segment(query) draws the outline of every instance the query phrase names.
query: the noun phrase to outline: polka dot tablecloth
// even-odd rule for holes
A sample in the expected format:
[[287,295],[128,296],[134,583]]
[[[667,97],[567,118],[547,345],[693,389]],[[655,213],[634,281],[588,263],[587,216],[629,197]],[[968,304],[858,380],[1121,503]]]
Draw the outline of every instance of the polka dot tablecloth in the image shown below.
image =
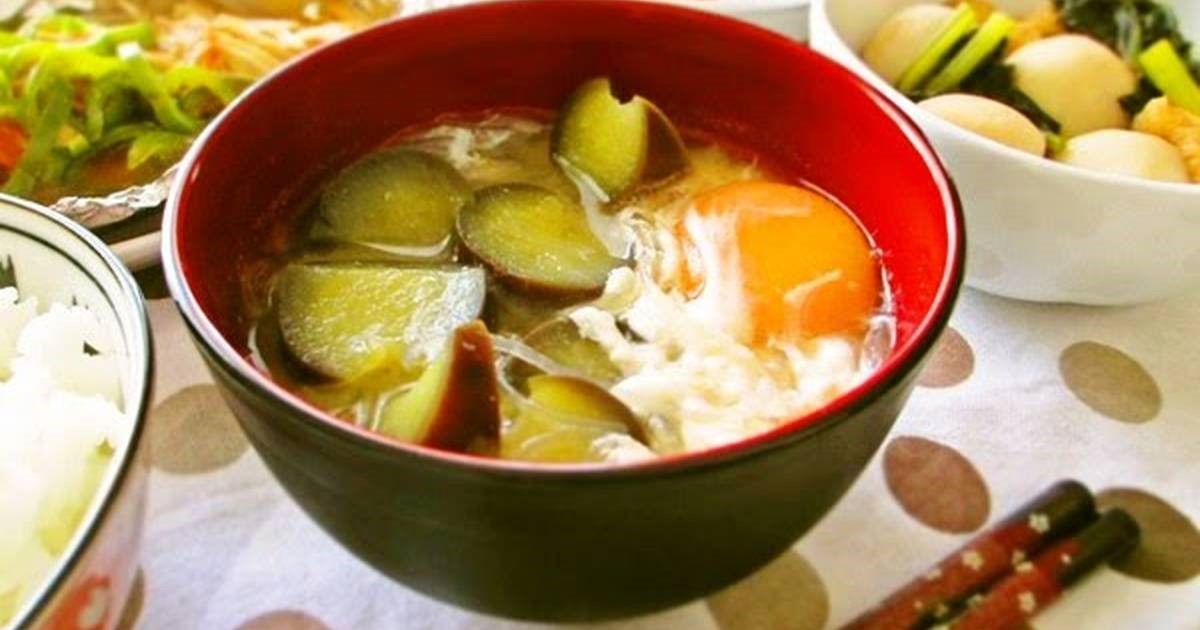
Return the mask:
[[[705,600],[652,616],[603,626],[614,628],[723,629],[814,629],[838,627],[1058,479],[1072,476],[1093,488],[1104,506],[1121,506],[1137,517],[1145,532],[1138,552],[1089,578],[1032,623],[1041,630],[1089,628],[1200,629],[1200,339],[1200,295],[1138,308],[1104,309],[1024,304],[967,291],[913,398],[871,465],[833,511],[789,552],[747,580]],[[150,419],[148,447],[153,467],[141,570],[122,627],[223,629],[516,628],[525,625],[480,616],[436,602],[389,581],[351,556],[323,533],[286,496],[248,445],[208,376],[159,280],[150,275],[146,283],[158,361],[156,402]]]

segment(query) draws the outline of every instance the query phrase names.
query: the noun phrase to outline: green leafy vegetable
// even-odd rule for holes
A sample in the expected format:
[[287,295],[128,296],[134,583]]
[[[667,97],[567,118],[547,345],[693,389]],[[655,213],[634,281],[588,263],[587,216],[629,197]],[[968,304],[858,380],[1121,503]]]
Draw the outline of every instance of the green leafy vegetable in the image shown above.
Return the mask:
[[1120,101],[1122,107],[1129,115],[1134,116],[1143,110],[1150,101],[1161,95],[1160,90],[1147,77],[1143,76],[1139,80],[1134,92],[1121,98]]
[[196,133],[203,124],[183,111],[176,100],[167,90],[161,74],[153,68],[145,57],[141,54],[130,57],[126,61],[129,83],[150,105],[158,122],[167,129],[183,133]]
[[164,79],[166,88],[170,93],[178,95],[186,95],[198,90],[206,91],[226,105],[236,98],[246,84],[245,80],[196,66],[178,66],[167,71]]
[[[4,192],[38,198],[42,191],[62,191],[94,160],[121,146],[130,179],[139,166],[176,159],[208,120],[237,96],[247,82],[237,77],[186,65],[165,69],[154,65],[144,52],[155,45],[155,30],[150,23],[142,22],[106,27],[71,14],[53,14],[27,22],[16,32],[0,31],[0,121],[18,127],[29,139],[11,172],[0,172]],[[105,174],[100,181],[114,180],[109,184],[88,184],[117,188],[135,183]]]
[[58,139],[58,145],[62,148],[72,157],[77,157],[89,150],[91,144],[87,137],[78,129],[71,124],[67,124],[60,128]]
[[1046,144],[1048,153],[1051,157],[1056,156],[1066,148],[1067,142],[1060,134],[1046,131],[1043,131],[1046,140]]
[[103,134],[93,145],[93,151],[101,151],[115,146],[132,142],[141,136],[154,133],[159,129],[154,123],[135,123],[114,128]]
[[0,31],[0,48],[3,48],[26,42],[26,39],[14,33],[7,31]]
[[1145,48],[1158,40],[1167,38],[1185,58],[1190,52],[1190,45],[1181,32],[1178,20],[1173,10],[1166,4],[1153,0],[1054,0],[1061,19],[1068,30],[1092,36],[1115,50],[1130,63],[1135,62]]
[[1057,134],[1061,132],[1062,125],[1016,86],[1014,68],[1003,61],[1005,47],[999,47],[987,61],[982,64],[959,86],[961,91],[989,98],[1005,103],[1022,113],[1043,131]]
[[96,53],[114,55],[118,53],[119,46],[128,43],[136,43],[141,49],[149,49],[155,47],[156,39],[152,24],[145,22],[139,22],[132,24],[115,27],[103,32],[89,44],[88,48]]
[[190,144],[192,139],[190,135],[166,131],[155,130],[144,133],[136,137],[130,145],[127,154],[127,168],[132,171],[149,162],[155,160],[168,163],[181,157]]
[[1173,104],[1200,115],[1200,86],[1190,72],[1188,67],[1169,40],[1163,39],[1153,45],[1139,56],[1139,62],[1148,78]]
[[40,179],[53,179],[55,174],[61,172],[62,165],[55,164],[63,158],[55,153],[60,128],[67,122],[70,112],[73,93],[71,86],[62,80],[58,80],[47,89],[49,93],[45,107],[39,113],[33,126],[28,146],[19,164],[11,174],[3,191],[15,195],[29,195]]
[[[1167,40],[1181,59],[1190,60],[1193,46],[1182,33],[1177,16],[1169,5],[1153,0],[1054,0],[1064,25],[1071,31],[1089,35],[1110,46],[1131,64],[1136,64],[1145,50],[1161,40]],[[1121,102],[1124,109],[1133,116],[1141,111],[1149,101],[1163,94],[1149,77],[1142,77],[1134,93],[1123,98]],[[1200,61],[1189,61],[1191,76],[1200,79]]]
[[51,14],[26,22],[17,33],[28,38],[49,41],[70,41],[84,38],[95,31],[96,27],[78,15],[62,13],[64,14]]
[[924,90],[927,96],[935,96],[953,90],[1003,46],[1007,38],[1016,26],[1016,20],[1005,14],[995,11],[968,41],[934,77]]
[[954,49],[978,24],[978,19],[969,5],[961,4],[949,22],[912,64],[901,76],[897,85],[898,89],[906,93],[915,92],[936,71],[939,65]]

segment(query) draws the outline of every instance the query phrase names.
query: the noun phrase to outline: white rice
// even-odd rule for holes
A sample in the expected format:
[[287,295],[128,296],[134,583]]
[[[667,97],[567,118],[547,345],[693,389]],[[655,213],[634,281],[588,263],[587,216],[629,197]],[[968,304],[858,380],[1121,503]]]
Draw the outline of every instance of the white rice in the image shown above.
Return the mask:
[[0,288],[0,505],[0,626],[4,626],[41,583],[69,542],[92,499],[114,450],[125,444],[132,424],[121,411],[121,383],[111,338],[92,312],[82,307],[53,304],[40,315],[36,298],[21,300],[15,288]]

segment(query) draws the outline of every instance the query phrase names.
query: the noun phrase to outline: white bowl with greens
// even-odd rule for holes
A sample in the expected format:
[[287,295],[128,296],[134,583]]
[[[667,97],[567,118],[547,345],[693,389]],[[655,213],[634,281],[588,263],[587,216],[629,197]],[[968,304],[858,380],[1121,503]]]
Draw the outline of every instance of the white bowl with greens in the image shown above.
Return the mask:
[[853,70],[900,104],[927,133],[957,182],[968,220],[968,283],[979,289],[1019,299],[1090,304],[1129,304],[1166,298],[1200,286],[1200,88],[1196,87],[1200,63],[1189,69],[1188,39],[1200,38],[1200,4],[1192,0],[1116,3],[1100,0],[998,0],[962,4],[932,0],[816,0],[810,22],[813,46]]

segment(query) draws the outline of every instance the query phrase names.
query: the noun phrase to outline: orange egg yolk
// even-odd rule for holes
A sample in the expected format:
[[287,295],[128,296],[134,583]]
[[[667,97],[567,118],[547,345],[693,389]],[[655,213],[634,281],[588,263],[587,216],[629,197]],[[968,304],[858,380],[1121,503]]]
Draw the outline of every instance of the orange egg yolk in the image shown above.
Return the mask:
[[774,340],[797,341],[830,334],[862,334],[881,301],[881,272],[869,241],[858,224],[845,210],[819,193],[796,186],[758,181],[726,184],[700,194],[685,215],[677,235],[685,248],[682,285],[686,294],[723,310],[742,310],[737,317],[741,330],[730,332],[757,346]]

